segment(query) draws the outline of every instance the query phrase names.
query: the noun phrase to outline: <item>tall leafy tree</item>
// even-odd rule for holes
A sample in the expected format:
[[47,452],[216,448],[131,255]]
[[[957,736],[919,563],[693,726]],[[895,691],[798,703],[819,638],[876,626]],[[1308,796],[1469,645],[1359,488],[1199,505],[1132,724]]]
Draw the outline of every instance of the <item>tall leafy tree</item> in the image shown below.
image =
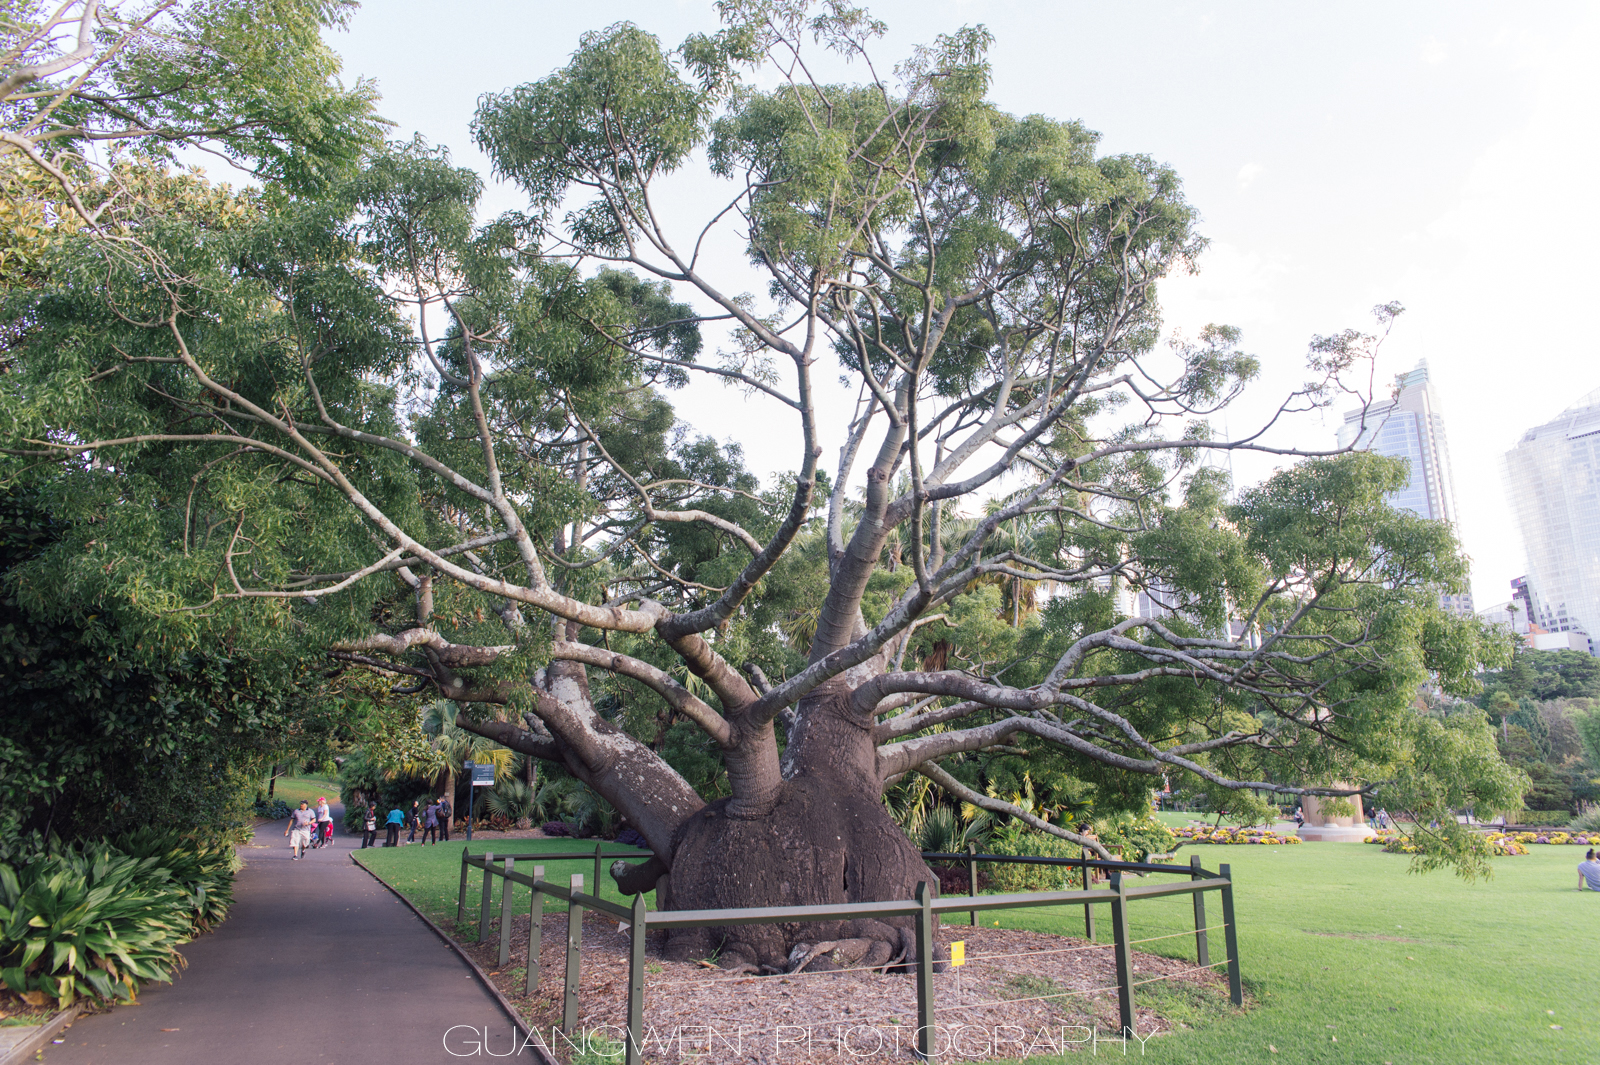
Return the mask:
[[[1005,114],[988,101],[987,34],[970,28],[918,51],[889,79],[830,86],[805,74],[812,43],[860,57],[882,27],[847,5],[729,0],[724,31],[671,49],[626,23],[586,36],[566,69],[483,100],[475,132],[499,173],[527,191],[528,210],[477,225],[479,179],[424,143],[394,144],[354,178],[317,197],[229,195],[155,169],[129,173],[164,196],[107,208],[106,219],[160,254],[128,257],[101,236],[64,239],[39,284],[10,298],[8,446],[16,465],[62,462],[81,486],[58,502],[96,520],[95,543],[62,544],[34,568],[70,591],[107,582],[136,589],[127,621],[178,641],[235,625],[314,645],[461,706],[459,726],[567,768],[646,836],[658,857],[619,879],[675,908],[903,898],[930,872],[883,808],[884,786],[918,773],[950,795],[1094,848],[1098,844],[973,785],[964,763],[998,753],[1068,767],[1109,806],[1130,805],[1160,776],[1287,796],[1367,794],[1441,824],[1422,856],[1475,870],[1483,854],[1449,809],[1508,805],[1516,783],[1476,713],[1436,718],[1411,711],[1420,683],[1462,693],[1501,650],[1474,622],[1440,612],[1438,591],[1462,585],[1466,568],[1447,529],[1386,507],[1405,470],[1383,458],[1274,449],[1262,434],[1222,442],[1204,421],[1257,374],[1235,331],[1215,326],[1172,352],[1178,370],[1158,377],[1156,285],[1202,246],[1176,174],[1145,156],[1102,154],[1081,124]],[[794,469],[782,485],[760,486],[737,453],[676,423],[666,394],[698,382],[730,384],[774,404],[793,432]],[[655,184],[704,160],[729,205],[706,224],[737,226],[768,291],[759,299],[706,272],[703,232],[662,211]],[[1378,339],[1352,331],[1313,342],[1308,383],[1283,402],[1280,417],[1331,402],[1360,377]],[[671,951],[740,966],[783,965],[793,940],[782,928],[737,928],[675,938]],[[1258,450],[1303,459],[1234,501],[1204,456]],[[833,365],[860,389],[844,438],[822,438],[814,376]],[[906,950],[905,928],[859,921],[869,964]],[[731,327],[729,349],[706,359],[698,326]],[[1162,605],[1127,616],[1129,588]]]

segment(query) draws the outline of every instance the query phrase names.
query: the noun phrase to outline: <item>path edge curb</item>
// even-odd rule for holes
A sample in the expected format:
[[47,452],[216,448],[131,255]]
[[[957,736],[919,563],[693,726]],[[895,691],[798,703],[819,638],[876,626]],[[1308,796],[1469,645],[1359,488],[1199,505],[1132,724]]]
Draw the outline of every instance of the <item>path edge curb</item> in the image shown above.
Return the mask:
[[[400,891],[358,860],[353,852],[350,856],[353,865],[365,872],[394,895],[421,920],[460,958],[468,965],[482,984],[494,998],[502,1010],[513,1023],[514,1031],[524,1032],[531,1036],[536,1034],[476,961],[462,949],[458,943],[415,905]],[[542,1065],[560,1065],[543,1046],[532,1045],[527,1048],[532,1050],[535,1059]],[[0,1065],[12,1065],[10,1059],[0,1060]]]
[[83,1008],[81,1004],[76,1004],[57,1013],[31,1035],[0,1056],[0,1065],[18,1065],[29,1060],[40,1051],[51,1045],[51,1040],[60,1032],[71,1025]]

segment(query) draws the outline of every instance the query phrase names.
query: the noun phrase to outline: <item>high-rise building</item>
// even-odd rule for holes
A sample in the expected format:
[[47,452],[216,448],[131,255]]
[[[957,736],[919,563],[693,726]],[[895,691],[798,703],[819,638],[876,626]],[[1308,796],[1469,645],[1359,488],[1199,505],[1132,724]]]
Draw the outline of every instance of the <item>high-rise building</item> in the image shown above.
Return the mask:
[[1528,559],[1527,594],[1532,621],[1549,632],[1582,632],[1593,654],[1600,629],[1600,391],[1596,389],[1552,421],[1528,431],[1504,459],[1503,472]]
[[[1406,509],[1426,519],[1443,521],[1457,528],[1455,497],[1444,424],[1425,359],[1397,380],[1399,390],[1396,397],[1347,413],[1338,434],[1339,445],[1406,459],[1412,468],[1408,485],[1390,495],[1389,503],[1398,509]],[[1441,596],[1447,610],[1464,615],[1474,612],[1470,593]]]

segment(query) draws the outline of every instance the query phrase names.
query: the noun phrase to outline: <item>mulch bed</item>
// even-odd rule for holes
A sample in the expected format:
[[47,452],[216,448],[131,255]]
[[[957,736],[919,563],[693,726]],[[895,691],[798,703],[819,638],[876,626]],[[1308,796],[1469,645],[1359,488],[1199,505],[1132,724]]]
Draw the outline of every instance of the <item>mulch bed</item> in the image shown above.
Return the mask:
[[[645,994],[645,1026],[655,1030],[645,1055],[652,1062],[710,1061],[795,1065],[841,1061],[880,1062],[909,1060],[917,1019],[914,976],[855,971],[766,976],[734,975],[707,965],[667,962],[661,956],[665,932],[650,937]],[[936,1007],[942,1040],[955,1039],[940,1060],[974,1061],[1093,1050],[1092,1030],[1101,1042],[1113,1040],[1119,1024],[1114,957],[1110,945],[1028,931],[946,924],[938,931],[941,944],[965,940],[967,964],[936,975]],[[550,1031],[561,1023],[567,915],[557,912],[543,915],[540,984],[534,996],[523,997],[528,915],[513,917],[511,962],[497,970],[498,933],[488,942],[463,944],[544,1040],[566,1048]],[[620,1043],[626,1018],[628,937],[609,916],[591,913],[584,915],[579,1028]],[[1226,975],[1213,970],[1194,970],[1194,962],[1134,951],[1134,981],[1162,978],[1226,998]],[[1169,1031],[1172,1024],[1150,1009],[1138,1008],[1136,1030],[1141,1038]]]

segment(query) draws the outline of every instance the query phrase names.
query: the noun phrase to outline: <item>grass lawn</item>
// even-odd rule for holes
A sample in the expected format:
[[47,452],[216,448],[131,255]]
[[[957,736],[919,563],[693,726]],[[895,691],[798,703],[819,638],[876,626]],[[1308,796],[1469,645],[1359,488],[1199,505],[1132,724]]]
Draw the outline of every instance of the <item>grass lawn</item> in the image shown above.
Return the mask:
[[[1252,1008],[1238,1015],[1222,1001],[1171,994],[1161,983],[1137,988],[1135,997],[1190,1027],[1146,1044],[1143,1057],[1155,1063],[1299,1065],[1303,1063],[1497,1065],[1526,1062],[1600,1065],[1600,894],[1575,891],[1579,847],[1532,847],[1528,856],[1498,859],[1493,879],[1468,884],[1445,872],[1411,876],[1407,858],[1364,844],[1309,844],[1291,847],[1205,846],[1183,848],[1179,861],[1199,852],[1207,869],[1228,861],[1235,875],[1241,962]],[[461,842],[446,845],[357,851],[357,856],[442,924],[454,919]],[[1134,939],[1193,928],[1189,898],[1183,896],[1136,903],[1130,911]],[[1012,927],[1082,936],[1082,908],[1012,911],[985,918]],[[1192,959],[1193,939],[1179,936],[1138,948]],[[547,876],[561,883],[574,871],[593,877],[591,860],[548,863]],[[575,841],[514,840],[519,851],[576,850]],[[473,921],[481,884],[481,873],[469,881],[469,922]],[[1209,922],[1220,922],[1220,902],[1215,894],[1207,897]],[[1213,958],[1223,955],[1221,930],[1212,934]],[[1100,938],[1109,939],[1109,913],[1101,909]],[[618,897],[607,875],[604,895]],[[474,842],[474,854],[492,846]]]
[[337,777],[311,776],[279,776],[276,780],[274,790],[274,798],[282,798],[292,809],[302,800],[314,805],[317,796],[324,796],[332,803],[337,803],[339,798],[340,784]]
[[[459,838],[443,844],[361,849],[352,852],[363,864],[402,892],[435,922],[449,929],[456,915],[462,847],[469,846]],[[556,853],[593,850],[594,841],[553,839],[517,839],[488,842],[475,840],[469,845],[474,856],[497,848],[500,853]],[[550,882],[566,886],[572,873],[583,875],[585,892],[593,893],[593,857],[583,860],[545,862],[545,877]],[[481,902],[482,872],[474,868],[469,874],[467,923],[474,929]],[[631,898],[620,895],[611,876],[603,875],[601,897],[631,906]],[[513,905],[517,913],[526,913],[530,893],[527,887],[516,886]],[[497,918],[501,901],[501,878],[495,878],[492,912]],[[547,897],[545,910],[565,910],[565,904]],[[518,871],[531,875],[533,862],[517,862]],[[602,866],[607,870],[615,858],[607,857]],[[607,842],[606,851],[624,849]],[[647,894],[647,903],[653,903],[654,892]]]
[[[1530,855],[1496,860],[1494,878],[1469,885],[1447,872],[1408,875],[1408,858],[1360,844],[1308,844],[1294,847],[1198,846],[1182,850],[1180,859],[1199,852],[1207,869],[1228,861],[1235,877],[1241,965],[1253,1007],[1239,1016],[1217,1003],[1150,999],[1154,984],[1136,989],[1135,996],[1190,1024],[1192,1029],[1148,1043],[1144,1057],[1160,1063],[1391,1063],[1395,1065],[1482,1063],[1600,1063],[1600,894],[1575,891],[1581,847],[1530,847]],[[1187,896],[1141,902],[1129,908],[1134,939],[1193,928]],[[1080,906],[1068,914],[1020,910],[999,917],[1004,925],[1083,935]],[[1193,941],[1183,936],[1139,948],[1192,959]],[[1208,897],[1208,922],[1221,920],[1215,894]],[[1220,931],[1212,937],[1213,957],[1221,956]],[[1108,914],[1101,915],[1101,937],[1109,938]]]

